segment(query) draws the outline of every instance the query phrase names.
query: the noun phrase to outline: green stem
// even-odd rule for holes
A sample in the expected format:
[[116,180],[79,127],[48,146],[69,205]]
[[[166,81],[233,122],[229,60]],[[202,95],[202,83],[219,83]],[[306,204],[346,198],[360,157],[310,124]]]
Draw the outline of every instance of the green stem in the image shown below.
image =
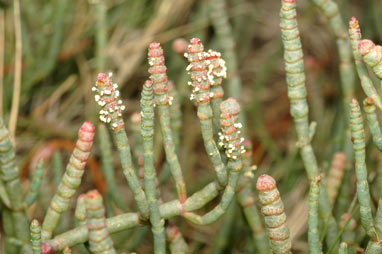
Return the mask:
[[289,229],[286,223],[287,218],[284,209],[284,205],[280,197],[280,194],[276,186],[276,182],[271,176],[267,175],[261,175],[257,181],[256,187],[259,192],[259,199],[262,206],[261,211],[264,217],[266,230],[270,241],[271,249],[273,254],[292,254],[291,249],[292,245],[290,237]]
[[364,109],[364,110],[366,114],[367,123],[371,132],[373,141],[379,151],[382,151],[382,133],[381,129],[380,124],[378,120],[376,112],[375,103],[372,97],[368,97],[363,101]]
[[95,133],[95,127],[89,122],[85,122],[81,127],[78,134],[78,140],[71,156],[64,175],[50,204],[42,225],[42,239],[46,240],[51,238],[54,230],[58,224],[62,213],[64,213],[69,207],[71,198],[73,197],[77,189],[81,183],[82,176],[85,168],[86,162],[90,154]]
[[107,192],[119,209],[126,211],[127,208],[122,198],[120,193],[117,188],[114,171],[112,151],[112,147],[109,133],[105,125],[100,124],[98,129],[101,157],[103,175],[104,175],[107,187]]
[[183,202],[187,199],[186,186],[180,164],[176,154],[176,150],[171,128],[170,123],[170,113],[169,109],[170,97],[168,94],[168,88],[165,61],[163,54],[163,50],[159,43],[154,42],[149,45],[148,60],[150,66],[149,70],[150,76],[153,86],[155,102],[158,112],[161,129],[167,161],[170,167],[171,172],[175,180],[176,188],[179,200]]
[[141,133],[143,141],[144,157],[144,183],[146,196],[150,209],[150,221],[152,226],[152,230],[154,238],[154,254],[166,254],[166,242],[164,226],[165,221],[161,218],[157,199],[156,180],[156,174],[154,166],[154,159],[153,150],[154,142],[153,138],[154,134],[154,123],[153,90],[151,81],[146,81],[143,87],[141,98]]
[[361,39],[361,33],[358,21],[355,17],[352,17],[349,23],[349,30],[350,42],[352,47],[353,55],[355,63],[358,76],[361,82],[362,88],[367,96],[372,98],[378,108],[382,110],[382,103],[381,98],[378,94],[371,79],[370,78],[366,67],[362,59],[362,57],[358,49],[359,43]]
[[170,244],[170,253],[173,254],[187,254],[189,253],[187,244],[184,239],[179,229],[174,225],[170,226],[169,226],[166,231],[168,240],[169,240]]
[[106,226],[105,211],[102,197],[97,190],[92,190],[87,193],[85,198],[86,208],[87,223],[86,225],[88,229],[89,239],[89,244],[91,252],[95,254],[115,254],[116,252],[113,246],[113,243]]
[[93,90],[98,94],[94,96],[96,101],[102,108],[100,111],[100,120],[109,124],[111,128],[114,142],[117,148],[121,164],[121,166],[129,187],[132,192],[142,219],[147,219],[149,215],[149,207],[143,190],[133,165],[130,147],[125,129],[125,124],[122,118],[122,112],[125,108],[121,100],[118,100],[119,94],[118,85],[112,82],[111,77],[101,72],[98,76],[97,81]]
[[371,208],[371,201],[369,189],[369,185],[367,179],[367,170],[365,160],[365,141],[364,132],[363,121],[359,105],[356,99],[352,99],[350,105],[351,109],[350,116],[350,122],[352,138],[354,152],[355,154],[355,165],[357,185],[357,195],[360,205],[361,223],[367,233],[372,241],[376,240],[378,236],[374,227],[373,218]]
[[187,53],[185,55],[190,63],[186,70],[190,70],[190,75],[192,80],[191,84],[193,88],[191,96],[191,99],[195,98],[197,105],[197,114],[200,121],[202,135],[206,151],[214,167],[217,177],[219,183],[224,187],[227,183],[227,171],[221,157],[220,153],[213,136],[213,113],[210,102],[211,95],[210,88],[210,76],[207,70],[208,64],[207,55],[204,51],[204,47],[199,38],[193,38],[190,42]]
[[221,115],[220,116],[220,122],[222,134],[221,133],[222,146],[225,150],[228,161],[227,166],[229,170],[229,174],[228,183],[224,190],[220,203],[210,211],[202,216],[191,213],[184,213],[183,216],[187,219],[196,224],[203,225],[209,224],[214,222],[222,216],[227,210],[235,194],[236,187],[243,167],[242,156],[245,150],[241,143],[245,140],[240,135],[238,119],[239,117],[240,107],[237,101],[233,98],[229,98],[221,103],[220,108]]
[[[189,197],[183,205],[177,199],[164,203],[159,206],[160,214],[163,219],[169,219],[173,217],[181,215],[184,212],[191,212],[199,209],[203,207],[212,200],[219,194],[219,186],[216,182],[212,182],[200,190]],[[84,242],[88,241],[88,231],[85,225],[82,225],[59,235],[57,235],[53,240],[48,240],[43,243],[50,252],[46,252],[45,254],[53,253],[53,251],[58,251],[62,250],[67,246],[71,247]],[[140,220],[140,215],[137,213],[125,213],[106,219],[107,228],[110,233],[115,233],[141,225],[145,222]]]
[[355,84],[355,77],[352,64],[352,51],[349,42],[348,36],[347,29],[345,25],[339,12],[337,4],[332,0],[313,0],[313,2],[320,10],[323,14],[328,20],[329,25],[336,37],[337,46],[339,54],[339,61],[340,59],[339,68],[340,76],[343,93],[345,109],[348,109],[348,104],[350,100],[353,96]]
[[332,162],[329,170],[328,175],[326,186],[329,200],[332,207],[333,207],[339,191],[344,174],[344,172],[346,164],[346,155],[342,152],[338,152],[333,155],[333,157]]
[[[231,26],[228,19],[227,9],[225,0],[209,0],[208,5],[210,10],[209,12],[214,30],[217,35],[218,41],[223,50],[224,56],[227,62],[228,75],[227,93],[228,97],[232,97],[241,102],[242,100],[242,84],[241,79],[239,73],[239,66],[235,50],[236,46]],[[243,125],[245,129],[246,126],[246,120],[243,110],[240,114],[240,121]],[[244,135],[246,135],[246,131],[244,128]]]
[[38,195],[39,191],[42,181],[43,176],[44,164],[42,160],[39,160],[39,161],[34,171],[30,188],[25,198],[25,201],[28,207],[34,203]]
[[25,242],[29,242],[30,237],[29,228],[29,224],[28,219],[25,213],[24,200],[22,194],[22,190],[19,177],[19,170],[16,163],[15,158],[15,152],[11,142],[10,137],[8,131],[5,126],[3,121],[0,117],[0,176],[5,188],[7,195],[9,198],[14,229],[13,230],[16,237],[20,240]]
[[318,218],[318,203],[320,192],[320,186],[319,188],[321,178],[319,175],[311,182],[310,186],[309,203],[308,226],[308,242],[310,254],[321,254],[322,252],[322,246],[321,246],[319,233],[318,226],[319,223]]
[[34,219],[35,220],[32,220],[30,228],[31,236],[31,240],[32,244],[33,254],[41,254],[41,229],[40,225],[38,221]]

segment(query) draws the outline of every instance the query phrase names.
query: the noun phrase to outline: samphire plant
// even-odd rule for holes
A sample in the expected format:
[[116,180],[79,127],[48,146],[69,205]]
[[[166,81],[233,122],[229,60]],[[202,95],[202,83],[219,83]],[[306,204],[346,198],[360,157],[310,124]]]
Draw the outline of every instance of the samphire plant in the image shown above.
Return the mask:
[[[97,130],[88,120],[79,129],[77,142],[61,179],[57,180],[56,191],[41,221],[29,219],[25,210],[36,202],[43,177],[44,162],[40,160],[34,170],[32,180],[27,194],[23,195],[14,151],[9,134],[2,120],[0,122],[0,194],[5,253],[58,253],[126,253],[116,247],[115,241],[123,241],[133,228],[151,228],[154,254],[170,253],[174,254],[189,253],[188,242],[172,219],[178,216],[194,225],[201,226],[212,224],[225,215],[230,219],[230,205],[237,200],[251,230],[251,237],[257,253],[268,254],[292,253],[293,247],[284,206],[275,179],[267,173],[256,177],[253,171],[256,167],[252,165],[252,144],[245,136],[246,129],[241,120],[246,121],[235,98],[224,99],[223,80],[233,72],[228,70],[220,52],[205,49],[200,39],[192,38],[184,55],[189,63],[186,70],[190,76],[191,99],[196,106],[204,147],[216,176],[214,180],[191,194],[188,190],[178,154],[178,149],[181,145],[180,126],[181,107],[175,86],[168,80],[162,46],[155,41],[148,46],[149,79],[143,84],[140,103],[141,111],[131,117],[131,127],[134,146],[130,147],[123,114],[125,107],[116,83],[112,81],[112,74],[99,73],[94,86],[95,100],[100,107],[99,116],[101,123]],[[296,129],[298,147],[310,183],[307,225],[307,242],[309,253],[382,253],[382,202],[378,193],[378,203],[374,204],[370,192],[365,147],[365,133],[361,109],[354,95],[355,72],[367,97],[362,104],[374,144],[382,152],[382,132],[376,109],[382,109],[382,100],[368,74],[368,66],[378,79],[382,81],[382,47],[369,40],[362,40],[358,20],[351,18],[347,31],[335,1],[312,0],[326,17],[336,37],[339,55],[339,66],[344,108],[347,113],[342,149],[334,154],[327,174],[321,170],[311,143],[315,133],[316,122],[310,123],[302,45],[299,34],[295,0],[281,0],[280,23],[290,110]],[[59,233],[55,232],[69,212],[71,202],[80,186],[96,133],[99,138],[102,167],[107,188],[105,197],[97,190],[91,190],[77,196],[74,214],[76,227]],[[135,201],[136,207],[128,207],[123,201],[123,194],[118,190],[114,167],[111,139],[115,145],[124,177]],[[156,167],[154,155],[154,143],[155,132],[159,130],[166,160],[160,173]],[[177,198],[165,202],[161,197],[161,184],[167,181],[171,175]],[[211,15],[221,36],[229,36],[229,24],[224,17]],[[237,64],[231,47],[226,46],[228,65],[237,70]],[[237,90],[241,91],[239,78],[231,79],[230,95],[237,97]],[[351,187],[353,174],[356,179],[356,192],[352,199]],[[215,0],[212,4],[218,10],[225,2]],[[208,206],[208,212],[197,211]],[[234,42],[229,37],[228,41],[232,47]],[[61,170],[58,162],[55,170]],[[355,175],[351,172],[354,163]],[[356,67],[354,72],[352,56]],[[143,238],[146,231],[140,231]],[[379,169],[377,179],[382,174]]]

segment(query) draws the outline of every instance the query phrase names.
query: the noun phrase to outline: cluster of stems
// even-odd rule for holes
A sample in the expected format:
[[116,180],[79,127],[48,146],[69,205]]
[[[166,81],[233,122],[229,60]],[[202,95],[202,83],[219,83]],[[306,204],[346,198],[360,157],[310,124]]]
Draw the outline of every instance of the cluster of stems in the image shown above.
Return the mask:
[[[6,128],[0,118],[0,194],[2,219],[7,253],[49,254],[57,252],[72,253],[72,248],[77,246],[80,253],[117,253],[115,233],[122,232],[126,238],[129,229],[140,228],[142,235],[150,228],[153,238],[153,254],[182,254],[189,253],[187,241],[177,226],[167,221],[178,216],[196,225],[206,225],[216,222],[225,214],[230,218],[234,218],[237,207],[241,208],[252,233],[253,244],[260,254],[292,254],[292,241],[283,202],[275,179],[265,173],[257,178],[256,186],[260,208],[259,212],[253,187],[255,182],[252,161],[252,142],[243,136],[243,115],[236,97],[240,97],[241,88],[231,29],[227,19],[225,2],[221,0],[212,0],[210,6],[213,25],[219,36],[227,38],[223,48],[226,55],[228,70],[220,52],[206,49],[199,38],[192,38],[184,54],[190,64],[185,68],[190,76],[191,97],[197,109],[203,143],[216,179],[190,195],[187,191],[186,181],[177,152],[180,146],[182,121],[181,105],[175,85],[168,80],[163,49],[159,42],[152,42],[148,47],[149,79],[143,84],[140,103],[141,110],[131,116],[132,143],[128,139],[123,118],[124,104],[117,84],[113,82],[111,74],[99,73],[93,89],[96,103],[101,107],[99,118],[101,122],[98,129],[102,170],[107,184],[105,198],[95,189],[77,196],[74,214],[76,228],[54,235],[64,214],[70,211],[70,205],[80,185],[92,147],[96,129],[89,121],[83,124],[78,133],[78,139],[62,178],[55,177],[56,190],[41,224],[35,218],[29,223],[25,210],[36,202],[43,179],[44,164],[41,159],[34,170],[29,190],[25,197],[22,192],[14,151]],[[361,109],[356,99],[352,99],[354,87],[353,57],[362,88],[367,96],[363,104],[373,141],[382,152],[382,132],[376,108],[382,109],[382,100],[366,70],[368,65],[382,83],[382,47],[369,40],[362,40],[358,22],[354,17],[350,20],[348,34],[337,6],[332,0],[313,0],[327,18],[336,38],[339,54],[339,67],[345,107],[351,113],[345,119],[350,131],[344,131],[347,140],[339,152],[334,153],[327,177],[321,172],[311,143],[315,130],[315,123],[310,123],[302,45],[298,26],[295,0],[281,0],[280,23],[290,110],[296,129],[298,147],[310,183],[308,207],[308,246],[310,254],[333,253],[354,253],[357,246],[356,232],[357,222],[354,212],[359,205],[360,223],[368,238],[365,253],[382,253],[382,199],[379,200],[375,215],[368,180],[365,134]],[[166,160],[162,167],[161,175],[167,168],[173,178],[177,195],[175,199],[165,202],[161,198],[158,181],[160,169],[154,153],[155,121],[157,117]],[[356,198],[337,223],[333,215],[333,210],[344,191],[340,186],[350,186],[350,176],[346,177],[346,170],[353,159],[347,145],[351,140],[354,152],[356,184]],[[116,184],[116,167],[113,161],[113,149],[110,132],[119,157],[121,168],[137,207],[128,207]],[[233,96],[224,100],[223,79],[228,76],[231,84],[228,94]],[[61,158],[58,153],[53,160],[56,175],[61,175]],[[96,44],[99,51],[104,47],[104,35],[100,34]],[[199,210],[214,200],[216,201],[210,210],[202,214]],[[99,69],[104,69],[105,59],[101,54],[97,64]],[[101,15],[105,15],[104,4],[102,0],[96,10]],[[235,195],[239,206],[234,206]]]

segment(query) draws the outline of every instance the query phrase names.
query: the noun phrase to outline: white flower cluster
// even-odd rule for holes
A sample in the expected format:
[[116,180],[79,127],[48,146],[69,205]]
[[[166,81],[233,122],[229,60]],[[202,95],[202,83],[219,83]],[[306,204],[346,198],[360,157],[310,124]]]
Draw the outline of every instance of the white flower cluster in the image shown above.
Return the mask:
[[[235,152],[240,152],[238,153],[242,154],[246,152],[245,147],[241,144],[244,142],[244,138],[240,138],[240,146],[238,147],[234,146],[231,141],[231,135],[226,135],[221,132],[218,133],[219,138],[219,142],[218,145],[226,150],[226,154],[227,158],[235,160],[237,159],[237,156]],[[235,123],[234,126],[235,127],[238,129],[242,128],[242,124],[240,123]],[[240,134],[240,132],[241,131],[237,130],[236,134]]]
[[[215,85],[215,78],[226,78],[227,72],[227,68],[224,60],[219,57],[221,57],[221,53],[212,50],[208,50],[208,52],[201,52],[197,53],[198,59],[201,61],[205,60],[205,62],[207,65],[207,74],[200,77],[195,81],[200,82],[208,80],[210,84],[211,85]],[[194,87],[190,96],[190,100],[194,100],[196,97],[196,93],[200,91],[200,89],[199,85],[190,81],[188,84],[189,85]],[[211,62],[212,61],[207,59],[211,57],[217,57],[217,59],[219,66],[217,67]],[[190,71],[195,64],[195,63],[191,62],[186,68],[186,70],[190,75]],[[211,92],[209,95],[210,98],[214,97],[214,93]],[[188,53],[184,53],[184,57],[188,58],[189,54]],[[205,99],[201,98],[200,98],[201,103]]]
[[211,63],[211,60],[206,60],[206,61],[208,65],[208,71],[207,75],[211,85],[215,85],[215,82],[214,77],[222,78],[226,78],[227,74],[227,69],[225,60],[221,58],[221,53],[219,52],[214,51],[210,49],[210,51],[209,49],[206,56],[207,58],[212,57],[219,57],[217,58],[218,62],[218,67],[215,67],[214,64]]
[[[117,100],[120,95],[118,88],[118,84],[114,83],[110,86],[105,86],[101,88],[97,87],[98,82],[94,85],[96,86],[92,87],[92,91],[98,93],[94,96],[95,100],[102,108],[99,113],[100,114],[99,118],[102,122],[109,123],[112,121],[112,115],[116,115],[116,117],[122,117],[122,111],[125,110],[125,106],[122,104],[122,100]],[[113,123],[113,127],[117,127],[117,123]],[[109,79],[112,75],[112,73],[109,73]]]

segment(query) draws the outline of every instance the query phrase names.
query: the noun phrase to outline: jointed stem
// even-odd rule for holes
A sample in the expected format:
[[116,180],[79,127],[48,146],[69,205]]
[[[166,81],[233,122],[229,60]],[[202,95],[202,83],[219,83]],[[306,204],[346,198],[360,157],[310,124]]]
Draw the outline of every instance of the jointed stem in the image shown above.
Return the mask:
[[74,150],[68,164],[64,175],[55,195],[54,195],[44,219],[42,226],[42,239],[45,240],[50,239],[54,230],[58,224],[61,214],[65,212],[69,207],[70,202],[81,182],[82,175],[83,175],[86,163],[91,151],[95,130],[94,126],[89,122],[85,122],[81,127],[78,136],[79,136]]
[[152,225],[152,230],[154,238],[154,254],[166,254],[166,243],[164,225],[165,221],[161,218],[156,195],[156,174],[154,166],[153,146],[154,142],[153,140],[154,132],[154,116],[152,81],[146,81],[143,88],[141,99],[141,133],[143,141],[144,157],[144,183],[146,196],[150,209],[150,221]]
[[117,90],[117,84],[113,83],[109,76],[104,73],[99,73],[95,87],[92,89],[98,93],[95,97],[95,99],[102,108],[100,112],[100,120],[110,124],[114,141],[118,151],[122,169],[128,183],[129,187],[132,192],[139,211],[143,219],[147,219],[149,215],[149,209],[147,201],[141,185],[134,169],[131,155],[131,151],[126,132],[124,128],[125,126],[122,116],[122,112],[125,108],[121,100],[118,100],[119,94],[119,90]]
[[356,178],[357,180],[357,194],[360,206],[361,223],[364,228],[366,232],[370,237],[372,241],[375,241],[378,237],[374,226],[373,217],[371,209],[371,201],[369,189],[369,185],[367,179],[367,170],[365,160],[365,141],[364,132],[363,121],[361,113],[360,108],[357,101],[353,99],[350,104],[351,110],[350,117],[351,131],[352,135],[353,147],[355,155]]
[[183,203],[187,199],[186,186],[180,164],[176,152],[176,148],[171,129],[169,105],[171,99],[168,94],[168,88],[165,62],[162,49],[159,43],[154,42],[150,44],[148,54],[150,67],[149,71],[151,75],[150,78],[152,82],[153,86],[155,100],[155,104],[157,108],[159,117],[165,152],[167,161],[170,167],[171,172],[175,180],[179,200]]

